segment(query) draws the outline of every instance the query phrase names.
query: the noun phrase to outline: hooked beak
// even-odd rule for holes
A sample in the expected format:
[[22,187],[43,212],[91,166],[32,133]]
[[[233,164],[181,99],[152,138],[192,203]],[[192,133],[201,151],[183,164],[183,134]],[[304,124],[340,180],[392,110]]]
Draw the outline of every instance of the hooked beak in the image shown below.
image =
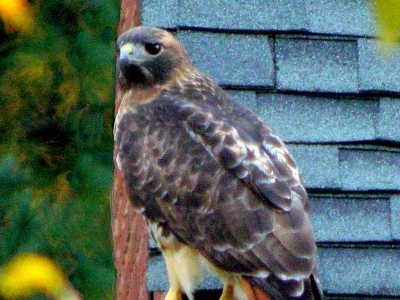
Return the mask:
[[127,43],[120,48],[119,61],[122,63],[132,63],[134,62],[133,51],[133,46],[131,43]]

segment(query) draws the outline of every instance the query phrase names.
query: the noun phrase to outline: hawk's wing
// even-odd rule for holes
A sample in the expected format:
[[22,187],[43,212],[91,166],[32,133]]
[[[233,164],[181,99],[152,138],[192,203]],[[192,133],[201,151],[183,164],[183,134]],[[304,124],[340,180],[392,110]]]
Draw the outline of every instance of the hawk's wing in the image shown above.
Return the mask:
[[[229,102],[228,106],[219,109],[211,108],[207,102],[189,101],[183,98],[162,97],[149,103],[139,105],[131,116],[128,112],[122,119],[120,125],[126,129],[118,138],[121,144],[129,143],[129,147],[121,147],[121,160],[126,171],[125,180],[128,188],[143,205],[147,216],[165,222],[178,238],[195,248],[221,269],[259,277],[267,277],[277,294],[292,295],[302,289],[304,279],[309,277],[315,266],[315,244],[307,210],[307,197],[296,167],[280,139],[253,112]],[[282,290],[279,286],[280,282],[287,286]]]

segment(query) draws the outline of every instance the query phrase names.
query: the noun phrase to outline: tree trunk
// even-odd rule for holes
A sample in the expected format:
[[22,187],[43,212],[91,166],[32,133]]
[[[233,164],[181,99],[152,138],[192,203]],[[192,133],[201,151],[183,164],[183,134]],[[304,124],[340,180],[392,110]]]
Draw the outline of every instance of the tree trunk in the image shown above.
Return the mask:
[[[147,242],[147,232],[146,225],[141,215],[135,212],[132,207],[125,192],[124,185],[121,172],[115,166],[114,173],[114,181],[111,204],[112,214],[112,230],[114,250],[114,262],[118,272],[116,286],[116,300],[148,300],[148,295],[146,285],[146,276],[148,249]],[[118,35],[130,28],[139,25],[140,19],[140,0],[122,0],[122,4],[120,18],[120,22],[117,31]],[[121,94],[120,89],[117,84],[116,90],[115,111],[117,113],[121,100]]]

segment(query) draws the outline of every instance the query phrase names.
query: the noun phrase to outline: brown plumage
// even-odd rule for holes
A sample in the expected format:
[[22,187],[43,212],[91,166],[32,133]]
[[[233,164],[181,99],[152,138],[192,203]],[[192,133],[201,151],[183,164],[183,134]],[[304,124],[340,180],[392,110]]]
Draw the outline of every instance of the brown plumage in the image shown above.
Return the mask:
[[122,103],[115,121],[116,162],[123,174],[127,192],[134,207],[143,214],[165,258],[171,287],[166,299],[179,300],[183,291],[192,300],[195,286],[202,278],[203,270],[208,270],[220,276],[224,284],[222,300],[251,298],[256,299],[296,299],[320,299],[322,295],[316,274],[316,249],[312,228],[308,216],[308,198],[298,171],[284,144],[258,116],[235,102],[215,83],[195,69],[182,46],[170,33],[156,28],[136,27],[122,34],[118,40],[117,77],[123,91]]

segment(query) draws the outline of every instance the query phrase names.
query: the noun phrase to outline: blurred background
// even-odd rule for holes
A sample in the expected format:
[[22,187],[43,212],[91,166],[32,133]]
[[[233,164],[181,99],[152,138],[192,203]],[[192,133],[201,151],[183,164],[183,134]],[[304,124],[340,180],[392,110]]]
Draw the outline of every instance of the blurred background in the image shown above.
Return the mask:
[[[113,143],[112,132],[114,109],[114,47],[119,16],[120,2],[116,0],[36,0],[32,1],[22,0],[8,1],[0,0],[0,230],[0,267],[21,252],[29,252],[42,254],[50,258],[59,265],[74,287],[87,299],[114,299],[113,289],[116,272],[113,265],[110,220],[110,201],[113,165],[112,155]],[[48,299],[42,293],[28,299]]]

